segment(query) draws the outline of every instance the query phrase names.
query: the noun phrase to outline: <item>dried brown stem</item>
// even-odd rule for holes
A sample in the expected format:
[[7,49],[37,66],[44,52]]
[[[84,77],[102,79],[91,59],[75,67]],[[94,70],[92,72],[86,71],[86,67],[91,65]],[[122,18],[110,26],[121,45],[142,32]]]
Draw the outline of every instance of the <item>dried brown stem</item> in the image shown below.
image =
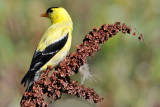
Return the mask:
[[[104,99],[99,97],[97,93],[93,89],[89,88],[86,88],[82,85],[78,85],[78,82],[74,81],[71,81],[70,76],[74,74],[75,73],[77,73],[81,65],[85,64],[87,61],[86,57],[89,56],[93,57],[96,51],[100,50],[100,44],[102,44],[106,42],[109,38],[114,36],[115,35],[120,31],[125,34],[126,33],[130,34],[132,30],[124,24],[121,25],[120,22],[115,22],[115,24],[111,25],[102,25],[98,30],[95,28],[87,34],[83,40],[83,43],[78,46],[77,47],[77,51],[74,53],[70,53],[66,56],[65,60],[62,61],[50,77],[49,72],[53,70],[50,66],[44,73],[39,80],[35,82],[33,88],[31,92],[25,92],[24,96],[25,94],[26,100],[21,101],[21,105],[22,107],[35,106],[40,106],[47,107],[48,105],[45,101],[45,97],[49,97],[53,99],[54,100],[60,99],[62,94],[62,93],[66,93],[70,95],[74,95],[78,97],[83,97],[86,99],[93,100],[95,104],[96,103],[100,102]],[[140,35],[138,39],[142,39],[142,35]]]

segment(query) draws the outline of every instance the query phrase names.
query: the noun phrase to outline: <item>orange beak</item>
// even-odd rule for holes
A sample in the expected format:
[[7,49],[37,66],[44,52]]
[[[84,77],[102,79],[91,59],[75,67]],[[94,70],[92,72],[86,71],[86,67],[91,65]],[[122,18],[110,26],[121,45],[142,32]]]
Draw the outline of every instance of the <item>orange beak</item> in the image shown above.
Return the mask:
[[43,13],[42,12],[41,17],[48,17],[47,13],[45,13],[47,12]]

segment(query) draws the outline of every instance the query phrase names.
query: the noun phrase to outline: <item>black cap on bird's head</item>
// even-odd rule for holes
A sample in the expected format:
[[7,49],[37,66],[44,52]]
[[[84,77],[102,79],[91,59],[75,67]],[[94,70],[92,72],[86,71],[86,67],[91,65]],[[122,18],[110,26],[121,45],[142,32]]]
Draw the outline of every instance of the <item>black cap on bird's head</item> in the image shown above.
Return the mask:
[[56,8],[60,8],[58,7],[50,7],[52,8],[48,8],[46,12],[48,14],[53,12],[53,10],[51,9]]
[[49,8],[48,8],[46,12],[41,15],[41,17],[48,17],[49,14],[53,12],[53,8],[60,8],[58,7],[51,7]]
[[54,23],[64,22],[72,22],[72,21],[69,14],[68,13],[63,7],[50,7],[52,8],[48,8],[46,12],[42,13],[41,17],[46,17],[50,19],[52,24],[53,23],[56,24]]

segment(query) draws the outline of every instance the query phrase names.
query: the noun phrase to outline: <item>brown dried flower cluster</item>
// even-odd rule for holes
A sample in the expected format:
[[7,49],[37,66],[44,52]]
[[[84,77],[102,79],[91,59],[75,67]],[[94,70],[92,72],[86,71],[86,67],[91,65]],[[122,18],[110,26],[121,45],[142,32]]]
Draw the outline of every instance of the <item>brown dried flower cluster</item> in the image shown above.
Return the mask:
[[[35,82],[34,83],[33,89],[29,92],[25,92],[24,96],[26,97],[26,100],[23,100],[20,105],[23,107],[31,107],[38,106],[47,107],[48,105],[45,100],[46,97],[52,98],[54,101],[61,98],[62,93],[66,93],[70,95],[74,95],[78,97],[83,97],[88,100],[93,100],[95,104],[103,100],[103,98],[100,98],[97,93],[93,89],[89,88],[86,88],[82,85],[78,85],[78,82],[74,81],[71,81],[70,76],[74,74],[75,73],[77,73],[81,65],[85,64],[87,61],[86,57],[89,56],[93,57],[96,51],[100,50],[100,44],[104,43],[105,42],[111,37],[115,35],[120,31],[122,31],[122,33],[126,33],[130,34],[131,32],[131,28],[126,26],[125,24],[120,25],[120,22],[116,22],[115,24],[111,25],[102,25],[98,30],[95,28],[87,34],[83,40],[83,43],[78,46],[77,47],[77,51],[74,53],[69,53],[66,57],[59,65],[51,75],[49,75],[50,71],[52,71],[52,67],[48,66],[48,69],[44,72],[39,80]],[[142,35],[140,35],[138,39],[142,39]]]

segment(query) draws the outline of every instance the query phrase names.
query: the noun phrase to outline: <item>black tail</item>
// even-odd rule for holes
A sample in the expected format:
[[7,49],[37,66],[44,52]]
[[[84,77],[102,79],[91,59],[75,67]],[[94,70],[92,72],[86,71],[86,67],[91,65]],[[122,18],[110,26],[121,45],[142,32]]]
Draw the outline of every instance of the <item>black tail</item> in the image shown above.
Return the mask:
[[[32,90],[34,82],[33,82],[28,85],[26,90],[24,91],[26,92],[30,92]],[[26,98],[23,94],[21,101],[22,103],[22,100],[26,100]]]
[[34,75],[32,72],[31,74],[29,70],[23,78],[21,82],[22,85],[23,83],[25,88],[26,84],[30,84],[28,83],[30,82],[32,78],[34,78],[33,74]]
[[[27,73],[24,77],[21,82],[21,84],[24,84],[24,88],[27,84],[27,87],[25,91],[26,92],[30,92],[32,90],[33,86],[35,79],[34,81],[35,75],[36,74],[30,74],[30,72],[27,72]],[[22,101],[22,100],[26,100],[26,98],[23,94],[23,98],[22,96],[21,103]]]

